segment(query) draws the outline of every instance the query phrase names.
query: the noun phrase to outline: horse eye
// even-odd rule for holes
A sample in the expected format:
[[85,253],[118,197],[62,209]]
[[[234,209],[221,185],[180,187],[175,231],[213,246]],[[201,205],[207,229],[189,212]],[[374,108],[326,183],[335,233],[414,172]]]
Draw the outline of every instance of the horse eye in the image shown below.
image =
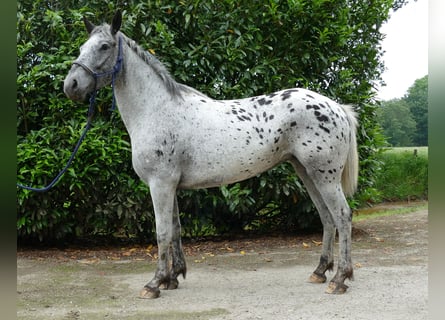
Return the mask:
[[102,44],[102,45],[100,49],[100,50],[105,51],[109,49],[110,47],[110,45],[106,44]]

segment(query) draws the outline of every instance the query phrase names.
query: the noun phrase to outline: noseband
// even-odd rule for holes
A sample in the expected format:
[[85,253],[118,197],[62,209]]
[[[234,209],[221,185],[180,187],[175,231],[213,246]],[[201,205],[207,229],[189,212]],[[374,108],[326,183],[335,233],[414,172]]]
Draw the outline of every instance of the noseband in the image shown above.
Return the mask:
[[112,77],[112,85],[114,88],[114,83],[116,76],[120,71],[122,68],[123,57],[122,48],[122,38],[123,37],[119,36],[118,49],[118,54],[116,62],[112,69],[104,72],[100,73],[94,71],[89,67],[83,63],[78,61],[74,61],[72,65],[77,65],[84,69],[84,70],[92,76],[95,82],[94,91],[96,91],[97,87],[97,80],[100,78],[105,77],[111,75]]

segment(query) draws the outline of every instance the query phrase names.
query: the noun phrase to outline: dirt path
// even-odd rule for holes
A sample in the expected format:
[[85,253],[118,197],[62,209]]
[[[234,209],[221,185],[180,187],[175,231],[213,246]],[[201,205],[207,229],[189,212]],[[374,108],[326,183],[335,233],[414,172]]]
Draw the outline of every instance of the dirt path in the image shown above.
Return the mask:
[[89,252],[88,256],[79,258],[78,252],[19,252],[17,262],[17,319],[45,319],[210,319],[214,320],[231,319],[306,319],[389,319],[418,320],[427,319],[428,290],[428,245],[427,210],[365,220],[354,223],[355,232],[353,239],[353,256],[355,280],[347,283],[350,288],[346,294],[339,296],[324,294],[326,284],[317,285],[306,282],[308,277],[317,264],[321,248],[317,238],[288,238],[239,241],[200,245],[190,244],[186,246],[188,266],[187,280],[181,281],[178,290],[162,291],[160,299],[144,300],[137,298],[139,290],[150,279],[155,268],[155,261],[146,261],[152,253],[151,248],[145,248],[145,258],[137,253],[138,249],[126,249],[121,253],[126,259],[104,252]]

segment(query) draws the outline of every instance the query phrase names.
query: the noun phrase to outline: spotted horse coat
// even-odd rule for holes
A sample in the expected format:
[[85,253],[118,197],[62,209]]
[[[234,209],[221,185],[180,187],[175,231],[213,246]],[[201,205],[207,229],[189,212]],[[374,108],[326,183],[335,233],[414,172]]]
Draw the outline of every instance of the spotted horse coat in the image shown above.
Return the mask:
[[[173,289],[179,287],[177,278],[181,274],[185,277],[187,268],[181,243],[179,213],[176,195],[178,189],[206,188],[237,182],[257,175],[285,161],[290,162],[303,182],[320,215],[323,225],[323,246],[319,264],[308,280],[314,283],[326,282],[325,272],[333,268],[333,247],[335,231],[339,231],[339,261],[337,271],[326,291],[330,293],[344,293],[347,288],[343,281],[352,277],[353,271],[351,259],[351,211],[344,196],[353,194],[357,185],[358,163],[356,140],[356,117],[351,107],[339,104],[324,96],[302,88],[293,88],[255,97],[236,100],[215,100],[194,89],[175,81],[158,59],[140,47],[137,43],[120,32],[121,14],[117,12],[111,25],[96,26],[84,19],[89,36],[64,82],[64,90],[67,96],[74,100],[83,100],[92,92],[110,83],[113,77],[113,87],[121,117],[130,135],[133,167],[141,179],[149,186],[155,213],[159,256],[157,268],[153,279],[146,284],[141,292],[141,298],[157,298],[160,294],[160,288]],[[118,73],[97,79],[91,74],[98,73],[108,75],[106,71],[114,69],[114,61],[121,56],[123,64]]]

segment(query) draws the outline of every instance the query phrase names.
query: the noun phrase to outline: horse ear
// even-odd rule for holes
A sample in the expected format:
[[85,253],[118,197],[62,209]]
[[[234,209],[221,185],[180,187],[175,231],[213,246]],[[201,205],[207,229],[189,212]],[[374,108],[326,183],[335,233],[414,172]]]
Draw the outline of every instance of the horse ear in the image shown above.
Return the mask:
[[122,14],[120,10],[117,10],[114,16],[111,27],[111,31],[113,35],[116,34],[119,30],[121,26],[122,18]]
[[90,34],[96,26],[92,23],[85,17],[83,17],[83,21],[85,25],[87,32]]

